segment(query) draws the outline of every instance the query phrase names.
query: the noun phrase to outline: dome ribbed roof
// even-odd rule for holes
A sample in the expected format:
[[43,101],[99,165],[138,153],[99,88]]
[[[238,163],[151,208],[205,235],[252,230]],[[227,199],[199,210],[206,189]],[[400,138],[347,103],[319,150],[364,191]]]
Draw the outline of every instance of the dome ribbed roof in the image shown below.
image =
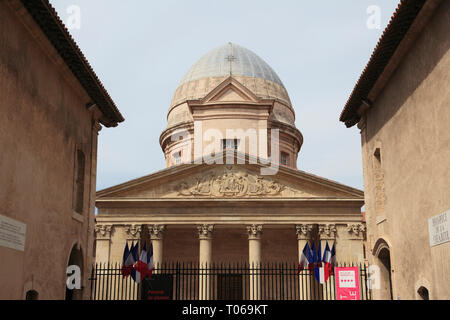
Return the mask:
[[279,77],[269,65],[257,55],[253,52],[239,45],[230,43],[212,50],[206,54],[190,69],[182,80],[180,84],[181,85],[188,82],[205,78],[229,76],[231,72],[232,76],[243,76],[268,80],[278,84],[284,87]]
[[214,49],[202,57],[187,73],[177,88],[174,94],[169,111],[174,107],[183,103],[189,100],[196,100],[201,99],[223,81],[231,76],[252,92],[257,96],[263,99],[276,99],[291,107],[291,103],[286,89],[278,76],[270,66],[256,54],[249,50],[241,46],[229,43],[229,44]]

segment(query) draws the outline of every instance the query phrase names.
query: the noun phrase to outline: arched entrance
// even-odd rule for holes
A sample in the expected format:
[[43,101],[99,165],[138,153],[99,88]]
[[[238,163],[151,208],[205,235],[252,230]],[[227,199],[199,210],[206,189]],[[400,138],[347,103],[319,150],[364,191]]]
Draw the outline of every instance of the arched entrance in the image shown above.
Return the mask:
[[[81,247],[77,246],[79,245],[74,245],[71,251],[71,252],[68,263],[68,267],[71,266],[78,266],[80,271],[80,283],[82,283],[83,269],[83,257]],[[69,289],[66,284],[66,290],[65,299],[68,300],[81,300],[82,298],[82,288],[78,289]]]
[[391,264],[390,249],[388,243],[383,239],[379,239],[376,243],[373,250],[373,254],[377,263],[376,263],[380,269],[380,278],[379,299],[383,299],[387,300],[389,299],[393,299],[392,283]]
[[423,286],[421,286],[417,291],[417,292],[419,296],[422,300],[430,300],[429,296],[429,292],[427,288]]
[[38,292],[34,290],[30,290],[26,292],[26,296],[25,299],[28,300],[38,300],[39,296]]

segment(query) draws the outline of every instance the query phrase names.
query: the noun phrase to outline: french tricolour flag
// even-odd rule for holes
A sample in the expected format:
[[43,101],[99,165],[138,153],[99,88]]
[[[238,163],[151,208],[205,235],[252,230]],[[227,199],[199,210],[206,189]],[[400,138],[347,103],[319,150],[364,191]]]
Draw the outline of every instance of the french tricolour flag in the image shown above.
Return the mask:
[[308,241],[305,245],[300,257],[299,267],[298,268],[298,272],[300,272],[305,269],[309,267],[309,266],[313,261],[311,250],[311,249],[309,246]]
[[329,247],[328,242],[326,242],[326,245],[324,249],[323,257],[321,257],[321,244],[319,243],[318,251],[318,255],[314,255],[314,262],[315,267],[314,270],[314,274],[319,283],[324,284],[328,280],[330,275],[332,272],[332,261],[333,257],[332,252]]
[[147,268],[149,277],[151,277],[154,269],[153,251],[153,247],[151,243],[149,249],[149,250],[147,254]]
[[334,268],[336,264],[336,257],[335,244],[334,242],[331,250],[330,266],[331,264],[331,274],[334,274]]
[[312,255],[312,262],[308,265],[310,271],[314,271],[314,270],[317,265],[319,258],[318,258],[315,246],[315,244],[313,241],[311,249]]
[[139,245],[138,241],[134,246],[132,243],[132,247],[130,250],[130,260],[131,258],[133,262],[132,266],[131,270],[131,274],[130,274],[133,280],[136,281],[136,273],[135,266],[133,266],[137,261],[138,261],[139,257],[138,251]]
[[124,251],[122,265],[122,269],[121,271],[123,276],[125,277],[129,276],[132,272],[134,263],[136,262],[133,255],[134,248],[134,244],[132,242],[131,249],[129,249],[128,244],[127,242]]
[[332,267],[331,261],[332,259],[332,254],[328,244],[328,242],[327,241],[323,256],[322,261],[323,261],[324,275],[324,282],[328,281],[329,275],[333,272],[331,271]]
[[319,241],[318,250],[318,254],[315,250],[314,242],[313,245],[313,258],[314,274],[315,278],[321,283],[324,283],[323,278],[324,280],[323,272],[323,268],[321,265],[321,245]]
[[135,280],[138,284],[139,283],[145,278],[148,272],[148,259],[147,254],[146,247],[145,243],[140,256],[140,257],[136,264],[134,268],[135,270]]

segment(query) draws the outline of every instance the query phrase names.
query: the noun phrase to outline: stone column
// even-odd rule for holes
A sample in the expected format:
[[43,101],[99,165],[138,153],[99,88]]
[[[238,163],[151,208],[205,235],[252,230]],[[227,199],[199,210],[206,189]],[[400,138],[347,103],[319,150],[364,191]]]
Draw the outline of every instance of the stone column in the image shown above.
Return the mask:
[[[142,226],[141,224],[129,224],[125,225],[126,240],[131,250],[131,245],[133,242],[136,246],[136,243],[140,242],[141,238]],[[139,300],[140,296],[140,293],[139,286],[135,285],[134,288],[130,288],[130,296],[138,297]],[[119,286],[119,290],[123,290],[121,286]],[[138,254],[140,254],[141,247],[140,249],[138,246],[139,252]],[[121,285],[125,285],[122,281]]]
[[208,270],[211,266],[212,248],[212,242],[214,226],[212,225],[204,224],[197,227],[199,236],[199,263],[200,267],[199,286],[199,300],[208,300],[210,297],[210,279]]
[[97,224],[94,228],[95,235],[96,249],[96,262],[101,263],[105,263],[110,262],[111,240],[111,236],[113,229],[113,225],[107,224]]
[[[323,257],[326,247],[327,242],[330,250],[330,252],[332,248],[336,238],[336,232],[337,230],[335,224],[320,224],[318,230],[321,244],[322,256]],[[322,299],[325,300],[333,300],[335,296],[334,283],[335,279],[334,276],[330,276],[328,280],[323,284]]]
[[[96,252],[96,262],[100,263],[100,267],[107,267],[107,263],[114,262],[116,261],[111,261],[111,236],[114,230],[114,226],[109,224],[96,224],[94,230],[95,230]],[[108,293],[106,292],[105,288],[107,281],[104,279],[107,277],[100,277],[96,283],[98,289],[96,294],[96,298],[102,297],[106,297]]]
[[[300,224],[296,226],[296,231],[298,242],[298,261],[300,261],[301,255],[306,243],[308,243],[311,237],[311,233],[313,226],[312,224]],[[311,278],[308,270],[304,270],[299,273],[299,295],[301,300],[306,300],[311,299],[311,293],[310,289],[311,285]]]
[[250,272],[250,289],[249,287],[250,300],[258,300],[262,297],[260,295],[261,289],[261,285],[260,276],[258,271],[260,267],[261,263],[261,245],[262,225],[253,224],[253,225],[247,227],[248,236],[249,242],[249,264],[251,269]]
[[153,253],[154,273],[158,273],[158,269],[160,268],[163,261],[163,240],[166,227],[165,225],[149,225],[148,228],[153,249]]
[[357,223],[355,224],[347,224],[346,228],[347,232],[346,259],[347,257],[348,262],[359,263],[364,263],[364,252],[363,245],[366,238],[366,227],[365,223]]

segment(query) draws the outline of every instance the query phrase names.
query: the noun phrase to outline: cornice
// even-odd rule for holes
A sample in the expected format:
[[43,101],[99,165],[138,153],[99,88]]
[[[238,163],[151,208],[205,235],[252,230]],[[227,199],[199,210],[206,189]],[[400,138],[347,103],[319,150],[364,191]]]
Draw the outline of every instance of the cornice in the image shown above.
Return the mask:
[[[296,199],[290,198],[267,198],[263,197],[257,198],[225,198],[220,197],[216,198],[166,198],[162,199],[128,198],[106,198],[97,200],[96,205],[99,209],[108,208],[171,208],[178,207],[182,209],[189,207],[203,207],[217,208],[215,207],[232,208],[238,206],[244,206],[256,208],[263,208],[268,207],[279,208],[281,204],[285,208],[327,208],[331,207],[336,208],[359,208],[364,204],[364,200],[354,199],[315,198],[300,198]],[[362,214],[358,213],[359,217]]]
[[[195,164],[195,160],[193,164],[183,164],[167,168],[149,175],[126,182],[97,192],[97,201],[108,198],[114,198],[112,197],[108,197],[108,194],[115,193],[135,187],[145,183],[146,184],[171,175],[176,176],[181,174],[185,174],[189,171],[202,166],[210,166],[204,163]],[[294,179],[298,179],[300,178],[307,182],[309,182],[342,192],[347,193],[356,199],[364,200],[364,192],[358,189],[347,186],[332,180],[299,170],[290,168],[284,166],[280,166],[276,178],[282,178],[285,176]],[[250,155],[237,152],[234,155],[234,163],[238,163],[238,160],[246,162],[241,166],[260,168],[264,167],[261,163],[254,164],[250,164]],[[223,152],[215,157],[226,159],[226,152]],[[352,197],[344,198],[347,199],[353,199]],[[234,166],[239,166],[238,164],[234,164]],[[220,165],[225,166],[226,164]]]
[[299,214],[275,216],[269,213],[264,215],[234,214],[221,215],[191,214],[161,214],[149,215],[143,214],[121,215],[117,214],[99,215],[97,218],[99,223],[110,224],[116,226],[131,224],[163,224],[170,228],[176,227],[195,226],[201,221],[202,224],[210,224],[217,228],[229,226],[242,226],[256,224],[264,225],[264,228],[277,228],[281,226],[311,225],[314,224],[334,224],[337,226],[344,226],[344,232],[347,225],[357,224],[361,224],[361,215],[352,215],[354,216],[339,214],[333,215],[317,214],[317,212],[310,212],[309,214],[301,215]]

